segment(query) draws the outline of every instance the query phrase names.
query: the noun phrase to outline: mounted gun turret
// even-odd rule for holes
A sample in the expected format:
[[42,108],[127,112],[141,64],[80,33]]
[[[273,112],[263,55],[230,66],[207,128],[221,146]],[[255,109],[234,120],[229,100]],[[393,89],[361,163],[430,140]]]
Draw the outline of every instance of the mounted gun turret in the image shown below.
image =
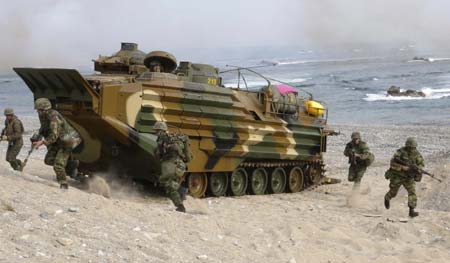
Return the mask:
[[99,72],[103,74],[136,74],[147,70],[144,65],[145,52],[138,50],[138,44],[132,43],[123,42],[119,51],[110,56],[99,56],[98,59],[94,60],[94,70]]

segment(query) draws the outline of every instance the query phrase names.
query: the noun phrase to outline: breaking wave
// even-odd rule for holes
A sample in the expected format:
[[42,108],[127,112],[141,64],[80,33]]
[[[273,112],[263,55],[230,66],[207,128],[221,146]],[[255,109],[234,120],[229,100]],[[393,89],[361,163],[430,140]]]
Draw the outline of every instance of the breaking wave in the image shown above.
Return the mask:
[[296,60],[298,61],[291,61],[277,62],[277,65],[292,65],[301,64],[310,63],[314,63],[314,61]]
[[399,96],[391,96],[386,93],[388,92],[385,92],[377,94],[366,94],[366,97],[363,99],[370,102],[375,101],[394,101],[415,100],[422,100],[439,99],[450,96],[450,88],[436,89],[424,87],[421,91],[425,93],[426,97],[421,97]]
[[279,65],[279,66],[288,65],[304,64],[311,63],[328,63],[345,62],[366,61],[375,59],[379,59],[379,57],[359,57],[355,58],[351,58],[333,59],[323,59],[325,60],[319,59],[308,60],[288,59],[290,58],[284,59],[278,59],[262,60],[260,64]]
[[438,58],[428,57],[430,58],[425,58],[409,60],[408,62],[412,63],[417,62],[433,62],[442,61],[446,61],[450,60],[450,58]]
[[[268,85],[266,81],[246,81],[246,85],[245,82],[241,81],[239,84],[239,85],[241,88],[245,88],[247,83],[247,87],[260,87]],[[226,87],[236,87],[238,86],[238,82],[236,81],[231,81],[233,82],[224,83],[223,85]]]
[[[252,88],[258,87],[262,87],[267,85],[267,82],[263,80],[261,80],[253,81],[251,80],[246,82],[247,83],[247,87]],[[303,78],[285,79],[281,79],[283,78],[279,79],[279,80],[286,83],[290,83],[294,85],[296,83],[302,83],[306,81],[310,80],[310,78]],[[237,87],[238,82],[236,81],[238,80],[232,80],[224,84],[224,86],[227,87]],[[243,88],[245,88],[246,87],[244,82],[242,80],[240,83],[240,87]],[[272,83],[276,83],[276,81],[271,81]]]

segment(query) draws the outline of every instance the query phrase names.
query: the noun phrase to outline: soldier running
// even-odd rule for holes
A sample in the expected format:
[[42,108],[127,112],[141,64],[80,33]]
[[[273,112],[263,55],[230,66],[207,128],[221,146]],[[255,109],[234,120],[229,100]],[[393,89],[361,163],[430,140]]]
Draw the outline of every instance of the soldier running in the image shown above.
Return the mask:
[[353,132],[351,136],[352,141],[347,144],[344,151],[344,155],[348,157],[350,166],[349,165],[348,179],[350,182],[354,182],[353,191],[359,189],[361,180],[368,166],[372,163],[374,158],[369,149],[367,143],[361,140],[361,136],[359,132]]
[[21,170],[22,162],[17,157],[23,145],[22,135],[24,131],[23,125],[21,121],[17,117],[14,113],[13,108],[6,108],[4,111],[4,115],[6,116],[5,123],[5,127],[1,133],[1,141],[8,141],[8,146],[6,155],[6,159],[14,170]]
[[160,184],[164,189],[167,195],[176,207],[176,211],[182,212],[186,212],[183,202],[184,196],[180,192],[181,183],[183,179],[183,176],[187,168],[186,165],[192,158],[190,151],[188,138],[186,135],[169,133],[166,123],[162,122],[156,122],[153,127],[158,137],[157,140],[158,147],[156,149],[155,155],[161,160],[161,174],[159,180]]
[[415,190],[415,181],[419,182],[421,179],[421,174],[414,170],[409,166],[403,165],[399,163],[415,165],[420,169],[423,169],[424,165],[424,160],[423,158],[417,149],[417,141],[413,138],[408,138],[405,143],[405,147],[398,149],[391,160],[390,169],[386,172],[385,177],[390,180],[389,186],[390,190],[386,193],[384,202],[386,209],[390,209],[390,200],[396,196],[401,185],[408,191],[408,195],[409,217],[415,217],[419,215],[419,213],[414,211],[417,204],[417,198]]
[[[81,142],[81,138],[74,128],[68,123],[60,113],[52,109],[50,100],[46,98],[40,98],[35,101],[35,108],[38,113],[41,125],[39,132],[39,134],[44,138],[34,142],[33,145],[36,149],[43,145],[47,146],[48,151],[45,157],[45,164],[52,166],[54,170],[61,189],[68,189],[68,184],[66,176],[67,175],[66,170],[68,166],[75,170],[77,168],[72,166],[74,165],[68,165],[68,162],[77,162],[71,159],[72,152]],[[67,172],[71,173],[74,171],[69,171]]]

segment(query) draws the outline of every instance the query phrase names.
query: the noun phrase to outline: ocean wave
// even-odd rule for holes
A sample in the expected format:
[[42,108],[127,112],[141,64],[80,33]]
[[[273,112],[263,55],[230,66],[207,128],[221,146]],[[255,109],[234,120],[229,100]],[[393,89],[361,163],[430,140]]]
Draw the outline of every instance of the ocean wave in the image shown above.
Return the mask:
[[361,82],[374,81],[379,79],[375,77],[366,77],[364,78],[360,78],[352,80],[350,81],[355,82]]
[[450,60],[450,58],[430,58],[431,60],[436,61],[445,61]]
[[389,75],[386,77],[394,79],[401,78],[406,78],[413,77],[417,74],[413,73],[406,73],[402,74],[395,74]]
[[339,82],[346,84],[350,84],[354,82],[360,83],[364,82],[377,81],[380,79],[376,77],[363,77],[365,78],[360,78],[349,80],[342,80]]
[[423,91],[426,95],[439,94],[446,93],[450,93],[450,88],[435,89],[426,87],[422,89],[422,93]]
[[[247,83],[247,87],[262,87],[267,85],[267,81],[262,80],[258,80],[252,81],[253,80],[245,82]],[[312,78],[296,78],[292,79],[277,79],[285,83],[292,83],[293,85],[296,83],[302,83],[307,81],[311,79]],[[238,82],[236,81],[238,80],[232,80],[224,84],[225,87],[237,87]],[[240,83],[240,87],[242,88],[243,86],[245,89],[245,84],[242,80]],[[271,81],[271,83],[277,83],[277,81]]]
[[297,78],[293,79],[289,81],[285,81],[285,82],[290,83],[299,83],[307,81],[311,79],[312,78]]
[[294,65],[299,64],[312,63],[315,61],[296,60],[298,61],[289,61],[281,62],[277,62],[277,65]]
[[442,61],[446,61],[450,60],[450,58],[439,57],[433,58],[435,57],[428,57],[430,58],[425,58],[409,60],[408,62],[410,63],[419,62],[433,62]]
[[286,65],[306,64],[309,63],[326,63],[347,62],[364,61],[366,60],[379,59],[379,57],[361,57],[359,58],[349,58],[335,59],[315,60],[291,60],[287,58],[288,59],[277,59],[263,60],[262,59],[261,64],[272,64],[281,66]]
[[[391,96],[387,94],[387,92],[375,94],[366,94],[366,97],[362,99],[369,102],[374,101],[399,101],[418,100],[422,100],[441,99],[450,96],[450,88],[447,88],[437,89],[425,87],[421,91],[427,96],[423,97],[400,96]],[[403,91],[405,90],[400,90]]]
[[[267,85],[267,81],[261,80],[263,81],[249,81],[243,82],[245,81],[240,81],[239,85],[241,88],[250,87],[262,87]],[[236,81],[232,81],[230,82],[222,84],[226,87],[236,87],[238,86],[238,82]]]

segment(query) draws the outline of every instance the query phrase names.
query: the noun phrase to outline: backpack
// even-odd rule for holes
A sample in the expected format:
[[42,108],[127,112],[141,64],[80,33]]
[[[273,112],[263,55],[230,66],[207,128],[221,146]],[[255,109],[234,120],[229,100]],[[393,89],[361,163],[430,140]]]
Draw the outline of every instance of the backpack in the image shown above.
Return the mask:
[[363,161],[365,161],[365,165],[368,166],[369,166],[374,162],[375,158],[374,154],[370,152],[369,151],[368,158]]
[[190,148],[189,141],[189,137],[183,134],[177,134],[173,135],[171,139],[172,139],[173,143],[177,144],[178,151],[178,155],[182,157],[185,163],[186,162],[187,163],[191,161],[193,157]]

